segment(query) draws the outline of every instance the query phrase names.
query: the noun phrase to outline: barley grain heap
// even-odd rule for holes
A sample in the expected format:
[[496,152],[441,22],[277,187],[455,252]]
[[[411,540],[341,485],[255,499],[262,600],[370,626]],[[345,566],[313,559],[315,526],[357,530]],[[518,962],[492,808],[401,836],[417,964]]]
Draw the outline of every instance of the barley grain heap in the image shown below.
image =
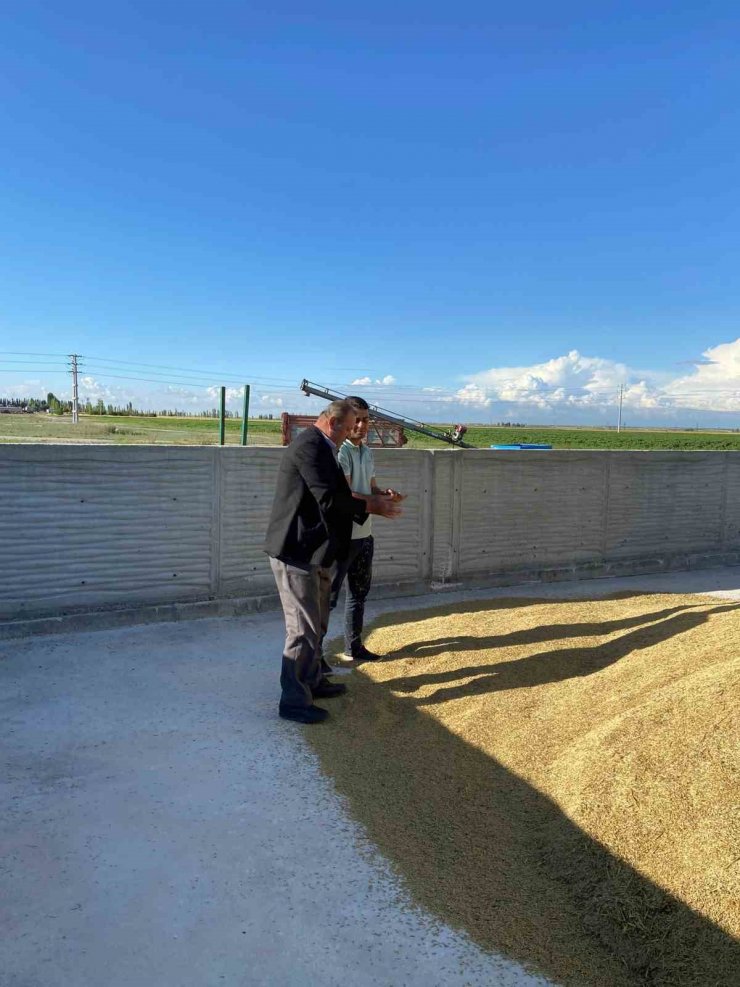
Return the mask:
[[417,902],[468,933],[481,944],[504,953],[560,983],[571,985],[737,985],[740,981],[738,773],[740,604],[713,598],[670,595],[623,594],[605,599],[575,600],[504,599],[385,616],[373,629],[367,644],[390,659],[361,666],[352,677],[351,694],[332,708],[333,718],[309,735],[322,764],[373,842],[393,862]]

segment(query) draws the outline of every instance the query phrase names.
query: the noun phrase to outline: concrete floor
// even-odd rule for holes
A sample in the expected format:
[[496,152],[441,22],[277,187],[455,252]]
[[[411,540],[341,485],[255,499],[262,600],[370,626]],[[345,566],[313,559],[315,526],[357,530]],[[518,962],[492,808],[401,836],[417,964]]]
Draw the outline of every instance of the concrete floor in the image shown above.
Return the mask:
[[[304,728],[276,718],[277,678],[283,623],[277,613],[242,618],[193,621],[11,641],[0,646],[3,770],[0,828],[0,986],[7,987],[209,987],[213,985],[473,985],[532,985],[545,983],[507,961],[479,950],[463,933],[449,929],[412,906],[402,886],[350,818],[304,742]],[[497,596],[589,597],[622,589],[710,593],[740,600],[740,568],[442,594],[398,601],[398,609]]]

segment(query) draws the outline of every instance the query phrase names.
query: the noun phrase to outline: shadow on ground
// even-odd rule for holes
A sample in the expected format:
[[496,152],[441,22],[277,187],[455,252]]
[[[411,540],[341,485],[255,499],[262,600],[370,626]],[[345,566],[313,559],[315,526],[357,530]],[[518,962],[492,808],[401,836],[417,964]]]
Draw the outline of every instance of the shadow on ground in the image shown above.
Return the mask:
[[740,603],[727,603],[693,612],[687,607],[668,608],[620,621],[606,621],[601,625],[593,623],[555,625],[495,636],[465,636],[419,644],[417,648],[406,646],[388,657],[426,657],[443,652],[458,651],[479,651],[515,644],[523,644],[571,639],[580,636],[598,636],[641,624],[629,633],[595,646],[545,651],[512,661],[497,663],[492,671],[490,663],[460,668],[453,671],[399,677],[388,682],[395,691],[410,693],[425,685],[475,678],[471,681],[438,690],[431,696],[418,700],[418,706],[434,705],[440,702],[493,691],[525,688],[592,674],[639,650],[653,646],[706,623],[711,615],[740,610]]
[[[390,692],[413,688],[414,677],[377,683],[361,672],[352,679],[350,695],[332,705],[332,719],[307,734],[326,771],[375,846],[392,862],[417,902],[453,926],[464,929],[479,945],[503,953],[560,984],[596,987],[647,984],[663,987],[737,987],[740,947],[736,940],[649,880],[583,832],[553,802],[495,760],[451,732],[415,704]],[[645,615],[643,621],[624,621],[628,634],[603,646],[575,650],[570,674],[585,675],[615,661],[631,651],[696,626],[706,617],[681,606]],[[547,651],[492,676],[475,688],[521,688],[550,680]],[[422,619],[423,612],[384,616],[383,625]],[[536,643],[560,635],[557,626],[537,629],[531,640]],[[527,600],[495,600],[495,607],[526,606]],[[440,703],[460,693],[455,686],[433,700]],[[465,649],[491,646],[474,639],[464,642]],[[616,630],[590,626],[592,636]],[[489,600],[466,610],[490,608]]]

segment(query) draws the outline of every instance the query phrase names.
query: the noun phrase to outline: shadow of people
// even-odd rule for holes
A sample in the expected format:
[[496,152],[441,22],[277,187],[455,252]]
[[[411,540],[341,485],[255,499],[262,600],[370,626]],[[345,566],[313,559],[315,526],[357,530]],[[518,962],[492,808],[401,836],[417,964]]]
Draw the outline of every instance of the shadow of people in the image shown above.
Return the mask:
[[438,654],[456,651],[478,650],[539,643],[576,637],[592,637],[610,634],[622,629],[641,626],[702,605],[698,604],[688,604],[610,621],[541,625],[491,636],[479,637],[472,635],[459,635],[427,641],[412,642],[387,654],[389,659],[420,657],[432,657]]
[[[455,928],[463,928],[480,946],[503,954],[567,987],[707,987],[737,987],[740,947],[727,933],[645,877],[579,828],[553,801],[494,758],[446,728],[438,719],[393,693],[396,683],[376,682],[361,671],[354,676],[351,693],[321,728],[306,735],[325,771],[369,838],[402,878],[414,901]],[[578,663],[581,672],[604,663],[593,656]],[[619,654],[636,645],[633,641],[622,645]]]
[[[389,680],[387,684],[393,691],[411,693],[424,686],[473,678],[469,681],[436,690],[432,695],[420,698],[415,703],[419,706],[434,705],[460,698],[498,691],[530,687],[593,674],[620,660],[631,653],[652,646],[703,624],[711,615],[740,609],[740,604],[729,603],[710,607],[700,612],[683,612],[636,629],[617,638],[594,646],[582,648],[563,648],[526,656],[510,661],[488,663],[441,672],[402,677]],[[566,627],[562,639],[568,639],[570,629]],[[482,638],[480,647],[486,647],[484,642],[488,639]]]

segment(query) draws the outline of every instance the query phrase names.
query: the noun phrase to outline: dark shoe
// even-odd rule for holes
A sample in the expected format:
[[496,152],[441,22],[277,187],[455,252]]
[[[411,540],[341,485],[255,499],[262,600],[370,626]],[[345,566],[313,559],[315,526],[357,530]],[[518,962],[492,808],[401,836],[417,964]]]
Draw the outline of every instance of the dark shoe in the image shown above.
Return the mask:
[[353,652],[353,657],[355,661],[378,661],[385,657],[371,651],[362,645]]
[[290,706],[280,703],[279,708],[279,716],[285,719],[292,720],[297,722],[310,724],[322,722],[329,716],[328,711],[315,705],[307,706]]
[[332,698],[346,693],[348,687],[343,683],[337,683],[324,679],[315,687],[311,690],[314,698]]

